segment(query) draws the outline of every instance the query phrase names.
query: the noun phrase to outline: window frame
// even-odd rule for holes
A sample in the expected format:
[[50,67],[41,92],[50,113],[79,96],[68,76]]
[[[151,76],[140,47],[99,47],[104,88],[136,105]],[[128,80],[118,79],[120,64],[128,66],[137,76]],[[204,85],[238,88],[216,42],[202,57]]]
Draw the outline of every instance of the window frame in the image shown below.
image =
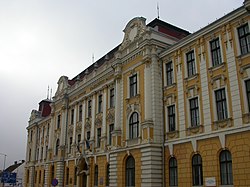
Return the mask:
[[165,64],[165,67],[166,71],[165,69],[166,75],[166,86],[168,86],[173,85],[174,81],[174,73],[173,62],[171,61]]
[[169,105],[171,106],[167,106],[167,116],[168,126],[168,130],[169,132],[173,132],[176,131],[176,120],[175,109],[175,105]]
[[138,79],[137,74],[135,74],[129,77],[129,94],[130,98],[135,97],[138,93],[137,85],[138,83]]
[[130,117],[129,120],[129,139],[135,139],[139,137],[139,114],[137,112],[133,112]]
[[186,55],[187,75],[188,78],[194,76],[196,73],[196,69],[195,58],[195,54],[194,50],[192,50],[188,52],[187,51]]
[[125,169],[125,186],[128,187],[135,187],[135,179],[136,181],[135,174],[135,160],[133,156],[128,156],[127,160],[126,158]]
[[[194,156],[193,154],[192,161],[192,180],[193,186],[199,186],[203,185],[203,174],[202,163],[202,159],[200,154],[195,154]],[[198,176],[197,174],[198,171]],[[196,159],[198,160],[195,160]]]
[[[218,89],[214,91],[216,112],[217,120],[220,121],[227,119],[228,119],[228,112],[227,101],[226,88],[224,87],[219,89]],[[222,98],[219,98],[219,94],[220,92],[220,97]],[[221,107],[221,111],[220,109]]]
[[59,113],[57,116],[57,129],[60,129],[61,125],[61,115]]
[[80,121],[82,121],[83,107],[83,105],[79,105],[79,112],[78,116],[79,114],[78,119]]
[[115,90],[116,89],[112,88],[109,90],[109,95],[110,93],[109,98],[109,104],[110,108],[116,107],[115,106]]
[[71,125],[74,124],[74,111],[75,113],[74,109],[75,108],[71,109]]
[[[110,124],[109,127],[109,140],[108,141],[109,145],[112,145],[112,133],[114,130],[114,124]],[[111,129],[111,127],[112,127],[112,128]]]
[[[230,151],[226,150],[222,150],[224,151],[221,151],[219,159],[220,165],[220,173],[221,185],[233,185],[233,178],[232,161],[232,157]],[[223,173],[222,168],[224,168],[225,166],[226,171],[224,172]],[[225,159],[224,161],[222,158],[223,156]]]
[[95,165],[94,172],[94,186],[98,186],[98,165]]
[[220,66],[218,65],[222,64],[222,57],[220,43],[220,38],[218,37],[214,39],[209,42],[210,44],[210,52],[212,64],[213,67]]
[[177,161],[175,157],[171,157],[169,160],[169,186],[178,186],[178,172]]
[[190,126],[192,127],[196,127],[200,125],[200,121],[199,106],[199,98],[197,97],[192,97],[194,98],[189,99],[189,104],[190,120]]
[[92,99],[88,100],[88,117],[91,117],[92,116],[91,111],[92,113],[92,100],[90,100]]
[[100,127],[98,128],[97,129],[96,133],[97,137],[96,135],[97,141],[96,142],[96,146],[98,149],[101,145],[101,127]]
[[[237,28],[237,32],[238,36],[239,46],[241,55],[244,55],[250,52],[250,35],[249,26],[247,22],[246,24],[244,24]],[[241,36],[241,31],[243,31],[242,35]]]
[[103,95],[101,93],[98,97],[98,113],[99,113],[103,112],[103,100],[102,99]]
[[250,79],[246,79],[248,80],[244,80],[245,87],[245,91],[247,104],[248,114],[250,111]]

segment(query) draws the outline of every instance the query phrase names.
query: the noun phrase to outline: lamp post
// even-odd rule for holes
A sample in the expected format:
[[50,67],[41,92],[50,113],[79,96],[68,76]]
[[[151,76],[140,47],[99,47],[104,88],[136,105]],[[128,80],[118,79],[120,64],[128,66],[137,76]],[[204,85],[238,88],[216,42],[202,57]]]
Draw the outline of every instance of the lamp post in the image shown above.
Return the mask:
[[[0,155],[3,155],[4,157],[4,161],[3,170],[2,174],[4,172],[5,168],[6,159],[7,155],[3,153],[0,153]],[[4,187],[4,180],[3,182],[3,187]]]

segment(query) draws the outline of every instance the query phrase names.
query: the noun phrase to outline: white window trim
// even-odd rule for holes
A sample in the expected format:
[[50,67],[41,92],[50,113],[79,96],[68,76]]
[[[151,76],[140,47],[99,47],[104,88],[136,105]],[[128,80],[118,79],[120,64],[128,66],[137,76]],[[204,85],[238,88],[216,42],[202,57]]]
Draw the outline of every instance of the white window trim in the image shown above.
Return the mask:
[[140,77],[139,76],[139,72],[137,71],[135,72],[134,73],[129,75],[127,78],[127,88],[128,86],[127,93],[127,98],[131,98],[130,95],[130,77],[131,77],[135,75],[137,75],[137,91],[136,95],[139,95],[140,94],[139,87],[139,83],[140,85],[139,81]]
[[139,124],[138,127],[138,137],[137,138],[141,137],[141,116],[139,112],[140,111],[135,110],[133,111],[131,111],[128,117],[126,127],[126,139],[128,140],[133,140],[131,139],[130,139],[129,134],[129,121],[131,116],[135,111],[138,115]]
[[245,81],[246,81],[250,80],[250,77],[246,77],[248,78],[242,79],[242,89],[243,95],[242,93],[243,97],[243,101],[244,101],[243,105],[244,109],[244,113],[250,113],[250,111],[248,107],[247,95],[246,90],[246,86]]
[[216,105],[217,106],[216,100],[215,97],[215,91],[219,90],[224,88],[225,90],[226,99],[227,107],[227,115],[228,115],[226,119],[230,118],[231,116],[229,108],[229,103],[228,99],[229,101],[228,97],[229,99],[228,95],[227,86],[224,86],[214,89],[213,90],[212,98],[213,102],[213,108],[214,120],[215,122],[218,121],[217,109]]
[[188,123],[188,128],[192,128],[191,122],[190,111],[190,100],[196,98],[198,99],[198,103],[199,111],[198,109],[199,115],[199,122],[197,126],[197,127],[201,125],[201,110],[200,103],[200,99],[199,95],[193,95],[193,96],[188,98],[187,100],[187,104],[188,108],[187,113],[188,117],[187,115]]
[[245,24],[248,24],[249,30],[250,32],[250,20],[248,21],[243,23],[234,28],[235,41],[236,45],[237,55],[238,56],[242,55],[241,52],[239,38],[238,32],[238,28]]
[[171,61],[172,63],[173,67],[172,65],[173,69],[173,83],[172,84],[176,83],[175,82],[175,68],[174,61],[172,58],[167,61],[165,63],[164,61],[163,68],[164,82],[163,80],[164,84],[164,87],[169,86],[171,85],[167,85],[167,77],[166,68],[166,64],[170,63]]
[[222,64],[225,62],[224,59],[223,51],[222,46],[222,40],[221,35],[219,35],[212,39],[207,42],[207,49],[209,49],[208,52],[208,63],[210,68],[213,68],[212,57],[211,51],[211,47],[210,42],[218,38],[219,38],[220,49]]
[[165,117],[166,115],[165,120],[166,128],[166,132],[171,132],[169,130],[168,115],[168,107],[170,106],[174,106],[175,108],[175,131],[178,131],[177,121],[177,117],[176,113],[177,115],[176,110],[177,110],[176,105],[175,103],[171,103],[173,104],[166,105],[165,108]]
[[197,69],[197,61],[195,48],[193,48],[187,51],[183,54],[184,56],[184,60],[185,66],[184,64],[185,69],[184,67],[185,71],[185,78],[189,79],[191,77],[188,77],[188,73],[187,62],[187,58],[186,57],[187,53],[192,52],[190,51],[194,51],[194,56],[195,70],[195,74],[193,75],[197,74],[198,70]]

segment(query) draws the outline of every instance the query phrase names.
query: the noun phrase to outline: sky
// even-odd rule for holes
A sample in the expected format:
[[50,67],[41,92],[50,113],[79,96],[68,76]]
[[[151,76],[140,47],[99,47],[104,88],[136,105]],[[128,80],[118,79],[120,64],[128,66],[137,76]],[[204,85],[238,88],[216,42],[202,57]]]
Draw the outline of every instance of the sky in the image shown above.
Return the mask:
[[[13,161],[25,160],[26,152],[27,127],[30,114],[33,109],[38,109],[38,103],[42,100],[47,98],[48,85],[52,91],[52,97],[57,89],[57,82],[62,75],[68,76],[71,79],[92,64],[92,55],[96,61],[123,41],[123,30],[128,22],[133,18],[139,16],[145,17],[148,23],[157,17],[157,2],[159,7],[159,15],[160,19],[183,29],[187,30],[192,33],[239,7],[243,5],[243,0],[170,0],[128,0],[124,1],[118,0],[92,0],[88,1],[84,0],[0,0],[0,111],[0,153],[7,154],[5,166],[7,167],[15,162]],[[0,154],[0,170],[3,170],[4,160],[4,156]]]

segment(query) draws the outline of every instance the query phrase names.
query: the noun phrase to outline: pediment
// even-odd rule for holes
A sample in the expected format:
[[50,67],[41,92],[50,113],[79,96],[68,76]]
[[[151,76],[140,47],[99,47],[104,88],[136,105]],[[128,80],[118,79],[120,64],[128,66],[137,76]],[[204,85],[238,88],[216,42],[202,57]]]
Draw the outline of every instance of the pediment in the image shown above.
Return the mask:
[[62,94],[64,90],[68,88],[68,77],[66,76],[61,76],[57,83],[58,85],[57,90],[55,94],[56,96],[61,94],[61,92]]
[[144,33],[146,29],[146,19],[142,17],[136,17],[134,18],[128,22],[124,30],[123,29],[124,34],[124,38],[122,44],[121,43],[121,48],[125,48],[126,47],[131,43],[135,41],[142,36],[142,33]]

